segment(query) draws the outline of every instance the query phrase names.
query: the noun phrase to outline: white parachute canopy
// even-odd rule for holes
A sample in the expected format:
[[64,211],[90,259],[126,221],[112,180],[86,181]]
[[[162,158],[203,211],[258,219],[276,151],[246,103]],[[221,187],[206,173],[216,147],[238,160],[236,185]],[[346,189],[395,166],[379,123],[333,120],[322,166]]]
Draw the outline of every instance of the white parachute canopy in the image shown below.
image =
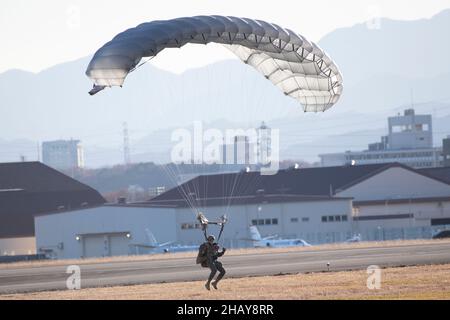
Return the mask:
[[303,106],[305,111],[324,111],[331,107],[338,101],[343,89],[342,77],[336,64],[315,43],[310,42],[300,35],[288,29],[259,20],[227,16],[194,16],[162,21],[154,21],[142,24],[118,34],[97,51],[87,67],[86,75],[94,81],[94,89],[89,93],[94,94],[106,87],[113,86],[121,86],[129,72],[133,71],[144,57],[153,57],[166,48],[181,47],[188,43],[206,44],[211,42],[223,44],[233,52],[244,62],[253,67],[287,95],[299,101]]

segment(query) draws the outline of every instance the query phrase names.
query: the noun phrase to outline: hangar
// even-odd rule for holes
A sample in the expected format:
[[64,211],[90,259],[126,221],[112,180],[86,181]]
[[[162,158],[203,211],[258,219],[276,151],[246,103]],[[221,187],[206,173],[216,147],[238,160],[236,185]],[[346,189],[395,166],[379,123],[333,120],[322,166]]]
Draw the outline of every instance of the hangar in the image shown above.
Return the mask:
[[50,252],[56,258],[68,258],[136,254],[140,253],[139,248],[148,243],[148,229],[160,243],[170,241],[184,245],[199,244],[203,236],[195,219],[197,211],[202,211],[212,220],[224,214],[228,214],[229,222],[223,234],[223,245],[227,247],[249,247],[248,225],[257,225],[263,236],[275,234],[284,238],[302,238],[313,244],[345,241],[355,234],[361,234],[363,240],[375,240],[429,238],[439,229],[450,227],[450,184],[442,179],[397,163],[384,164],[279,170],[278,174],[265,176],[257,172],[242,172],[199,176],[146,202],[102,205],[62,211],[56,214],[35,216],[37,251]]
[[[147,234],[148,229],[159,242],[173,242],[184,245],[195,245],[205,241],[195,214],[183,201],[162,201],[158,203],[120,204],[108,205],[35,217],[37,251],[50,253],[54,258],[72,258],[137,254],[141,253],[140,248],[150,244]],[[295,196],[289,195],[279,196],[268,195],[263,197],[235,197],[229,207],[218,205],[216,201],[224,202],[230,199],[217,199],[205,202],[201,209],[207,214],[209,219],[214,220],[226,213],[229,219],[222,237],[224,247],[246,247],[251,246],[248,233],[248,225],[256,223],[263,233],[277,234],[289,237],[300,234],[311,241],[316,239],[316,234],[306,226],[320,225],[321,214],[343,217],[341,223],[329,224],[322,229],[323,237],[327,234],[343,240],[350,236],[351,199],[325,196]],[[327,242],[325,238],[319,238],[320,242]]]
[[34,215],[45,213],[46,214],[90,206],[103,204],[105,200],[97,191],[39,162],[18,162],[14,163],[0,163],[0,255],[24,255],[36,253],[35,240]]

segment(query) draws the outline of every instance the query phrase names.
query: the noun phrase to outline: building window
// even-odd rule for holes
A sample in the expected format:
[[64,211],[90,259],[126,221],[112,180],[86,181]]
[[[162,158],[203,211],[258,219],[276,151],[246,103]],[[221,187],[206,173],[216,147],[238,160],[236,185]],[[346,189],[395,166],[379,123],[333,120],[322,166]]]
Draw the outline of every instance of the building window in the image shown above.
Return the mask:
[[290,219],[291,223],[297,223],[298,222],[298,218],[292,218]]
[[303,217],[302,220],[302,222],[309,222],[309,217]]
[[277,225],[278,223],[278,219],[276,218],[268,218],[266,219],[255,219],[251,220],[252,225],[261,225],[259,226],[266,225]]
[[[347,215],[338,215],[334,216],[322,216],[321,219],[322,222],[344,222],[348,221],[348,219]],[[309,221],[309,218],[305,217],[307,218],[302,218],[302,221],[306,222]]]
[[196,229],[200,229],[201,228],[201,224],[197,223],[182,223],[181,225],[181,229],[184,230]]

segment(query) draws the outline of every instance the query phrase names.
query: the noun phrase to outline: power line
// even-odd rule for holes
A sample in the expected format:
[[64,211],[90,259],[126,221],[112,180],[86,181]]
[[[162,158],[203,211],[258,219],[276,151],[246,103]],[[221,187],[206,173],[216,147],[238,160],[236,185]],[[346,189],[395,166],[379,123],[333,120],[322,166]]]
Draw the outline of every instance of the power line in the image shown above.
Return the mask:
[[123,122],[123,148],[124,160],[124,164],[128,166],[130,163],[130,155],[129,138],[127,122]]

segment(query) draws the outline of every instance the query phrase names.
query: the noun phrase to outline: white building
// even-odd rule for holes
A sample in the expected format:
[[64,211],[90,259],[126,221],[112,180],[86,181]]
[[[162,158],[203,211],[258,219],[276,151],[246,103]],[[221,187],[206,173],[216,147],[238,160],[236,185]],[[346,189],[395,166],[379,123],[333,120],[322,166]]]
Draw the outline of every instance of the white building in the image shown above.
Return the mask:
[[[149,244],[146,230],[151,230],[158,242],[172,242],[185,245],[201,244],[204,237],[195,214],[190,207],[142,205],[108,205],[80,210],[69,211],[56,214],[35,216],[36,244],[37,252],[45,252],[56,258],[76,258],[136,254],[140,246]],[[207,214],[208,219],[215,220],[226,212],[229,220],[221,238],[225,247],[249,247],[252,243],[244,239],[249,239],[248,226],[259,221],[258,228],[265,234],[280,234],[286,237],[301,237],[310,242],[317,243],[343,241],[351,236],[351,200],[347,198],[313,197],[298,197],[281,198],[269,197],[266,202],[261,202],[255,198],[238,201],[227,209],[223,206],[205,206],[199,209]],[[317,228],[322,224],[321,219],[323,215],[345,217],[339,222],[325,224],[318,233]],[[210,231],[217,233],[218,229],[211,225]]]
[[344,190],[336,190],[336,195],[342,197],[353,196],[353,232],[362,234],[366,240],[376,240],[418,238],[431,238],[440,228],[450,228],[450,185],[448,181],[429,175],[422,171],[418,171],[402,165],[389,165],[382,171],[352,185],[347,185]]
[[362,165],[395,162],[399,162],[414,168],[421,168],[434,167],[442,165],[442,148],[434,148],[432,134],[432,119],[430,115],[416,115],[413,109],[407,109],[403,115],[388,118],[388,123],[389,131],[388,136],[383,136],[380,142],[369,144],[368,150],[360,151],[348,151],[341,153],[335,153],[319,155],[322,166],[336,166],[354,163]]
[[43,163],[53,168],[60,170],[64,170],[84,167],[84,158],[83,149],[81,145],[79,140],[74,140],[60,140],[44,142],[42,144],[42,153]]
[[392,150],[405,149],[425,149],[433,147],[432,124],[432,119],[431,115],[416,115],[413,109],[408,109],[404,111],[404,115],[398,115],[393,117],[389,117],[388,120],[389,133],[387,143],[387,148]]
[[[38,252],[53,252],[54,257],[63,258],[135,254],[137,245],[146,243],[145,229],[151,230],[159,242],[173,241],[183,245],[199,244],[204,238],[194,212],[201,211],[212,221],[227,213],[229,220],[222,238],[225,247],[242,247],[249,246],[248,226],[255,223],[263,236],[276,234],[283,238],[302,238],[313,244],[345,241],[355,234],[361,234],[363,240],[429,238],[440,229],[450,227],[450,183],[427,174],[397,163],[388,164],[280,170],[277,174],[263,176],[258,172],[245,172],[199,176],[144,203],[107,205],[61,212],[57,214],[35,216],[36,244]],[[184,198],[182,190],[191,190],[188,201]]]

